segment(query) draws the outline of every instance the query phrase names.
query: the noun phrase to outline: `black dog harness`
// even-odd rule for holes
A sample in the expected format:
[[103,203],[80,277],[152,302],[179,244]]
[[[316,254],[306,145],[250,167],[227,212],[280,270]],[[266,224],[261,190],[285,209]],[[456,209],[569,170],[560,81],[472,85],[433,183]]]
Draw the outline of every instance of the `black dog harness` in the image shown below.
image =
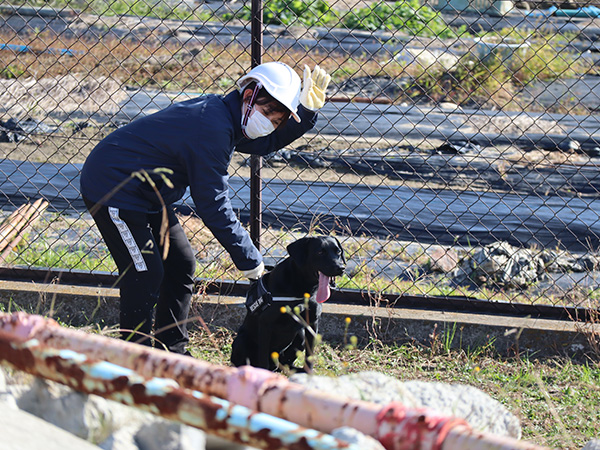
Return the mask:
[[252,283],[246,297],[245,305],[249,313],[259,315],[275,303],[289,304],[304,301],[304,298],[290,297],[273,297],[271,293],[264,286],[263,276]]

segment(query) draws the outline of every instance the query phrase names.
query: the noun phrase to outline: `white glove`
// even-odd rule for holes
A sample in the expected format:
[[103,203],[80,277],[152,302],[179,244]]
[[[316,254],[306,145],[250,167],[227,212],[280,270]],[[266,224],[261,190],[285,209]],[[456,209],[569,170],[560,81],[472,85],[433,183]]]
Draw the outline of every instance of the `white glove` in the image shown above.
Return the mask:
[[332,77],[317,65],[316,65],[311,74],[309,67],[305,65],[304,67],[303,80],[303,87],[300,96],[300,103],[306,108],[312,111],[317,111],[322,108],[325,102],[327,87]]
[[256,268],[242,271],[242,274],[247,278],[251,280],[255,280],[261,277],[265,269],[264,263],[262,261]]

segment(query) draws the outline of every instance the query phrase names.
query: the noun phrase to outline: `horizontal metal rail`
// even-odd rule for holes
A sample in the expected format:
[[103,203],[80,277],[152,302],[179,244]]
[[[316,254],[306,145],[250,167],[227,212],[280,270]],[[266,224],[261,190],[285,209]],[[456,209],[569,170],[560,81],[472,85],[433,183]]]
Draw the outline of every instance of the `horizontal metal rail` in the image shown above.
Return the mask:
[[[418,309],[451,312],[467,312],[485,314],[527,317],[543,319],[588,322],[597,317],[599,312],[593,309],[552,305],[532,305],[508,302],[495,302],[464,296],[441,296],[383,293],[371,292],[363,290],[343,289],[333,289],[329,303],[360,305],[369,305],[374,301],[383,307]],[[0,279],[18,281],[51,282],[87,286],[116,287],[117,276],[110,273],[39,268],[16,268],[0,267]],[[205,293],[235,296],[245,296],[249,285],[248,281],[216,280],[197,278],[196,286],[202,285]]]

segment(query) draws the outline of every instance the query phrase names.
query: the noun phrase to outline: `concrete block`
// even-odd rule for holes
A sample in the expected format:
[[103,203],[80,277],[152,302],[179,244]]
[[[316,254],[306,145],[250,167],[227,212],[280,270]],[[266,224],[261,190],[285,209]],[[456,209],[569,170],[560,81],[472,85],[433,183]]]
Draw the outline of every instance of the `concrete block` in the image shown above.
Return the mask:
[[3,418],[0,422],[0,450],[37,450],[41,449],[48,450],[98,450],[100,448],[64,430],[22,410],[6,408],[0,403],[0,414]]

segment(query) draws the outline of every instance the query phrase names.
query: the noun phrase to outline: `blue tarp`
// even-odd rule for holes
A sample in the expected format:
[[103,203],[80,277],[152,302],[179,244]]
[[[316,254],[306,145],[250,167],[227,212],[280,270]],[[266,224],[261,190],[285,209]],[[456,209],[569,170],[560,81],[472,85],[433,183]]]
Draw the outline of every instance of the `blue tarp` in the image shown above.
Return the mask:
[[591,18],[595,18],[600,17],[600,8],[593,6],[587,6],[578,8],[570,9],[560,9],[556,7],[552,6],[548,10],[551,15],[562,17],[574,17]]
[[63,48],[55,48],[49,47],[41,50],[35,49],[27,45],[8,44],[4,43],[0,43],[0,50],[10,50],[17,53],[25,53],[29,52],[38,53],[46,53],[57,54],[61,55],[74,56],[78,54],[84,54],[84,52],[80,51]]

